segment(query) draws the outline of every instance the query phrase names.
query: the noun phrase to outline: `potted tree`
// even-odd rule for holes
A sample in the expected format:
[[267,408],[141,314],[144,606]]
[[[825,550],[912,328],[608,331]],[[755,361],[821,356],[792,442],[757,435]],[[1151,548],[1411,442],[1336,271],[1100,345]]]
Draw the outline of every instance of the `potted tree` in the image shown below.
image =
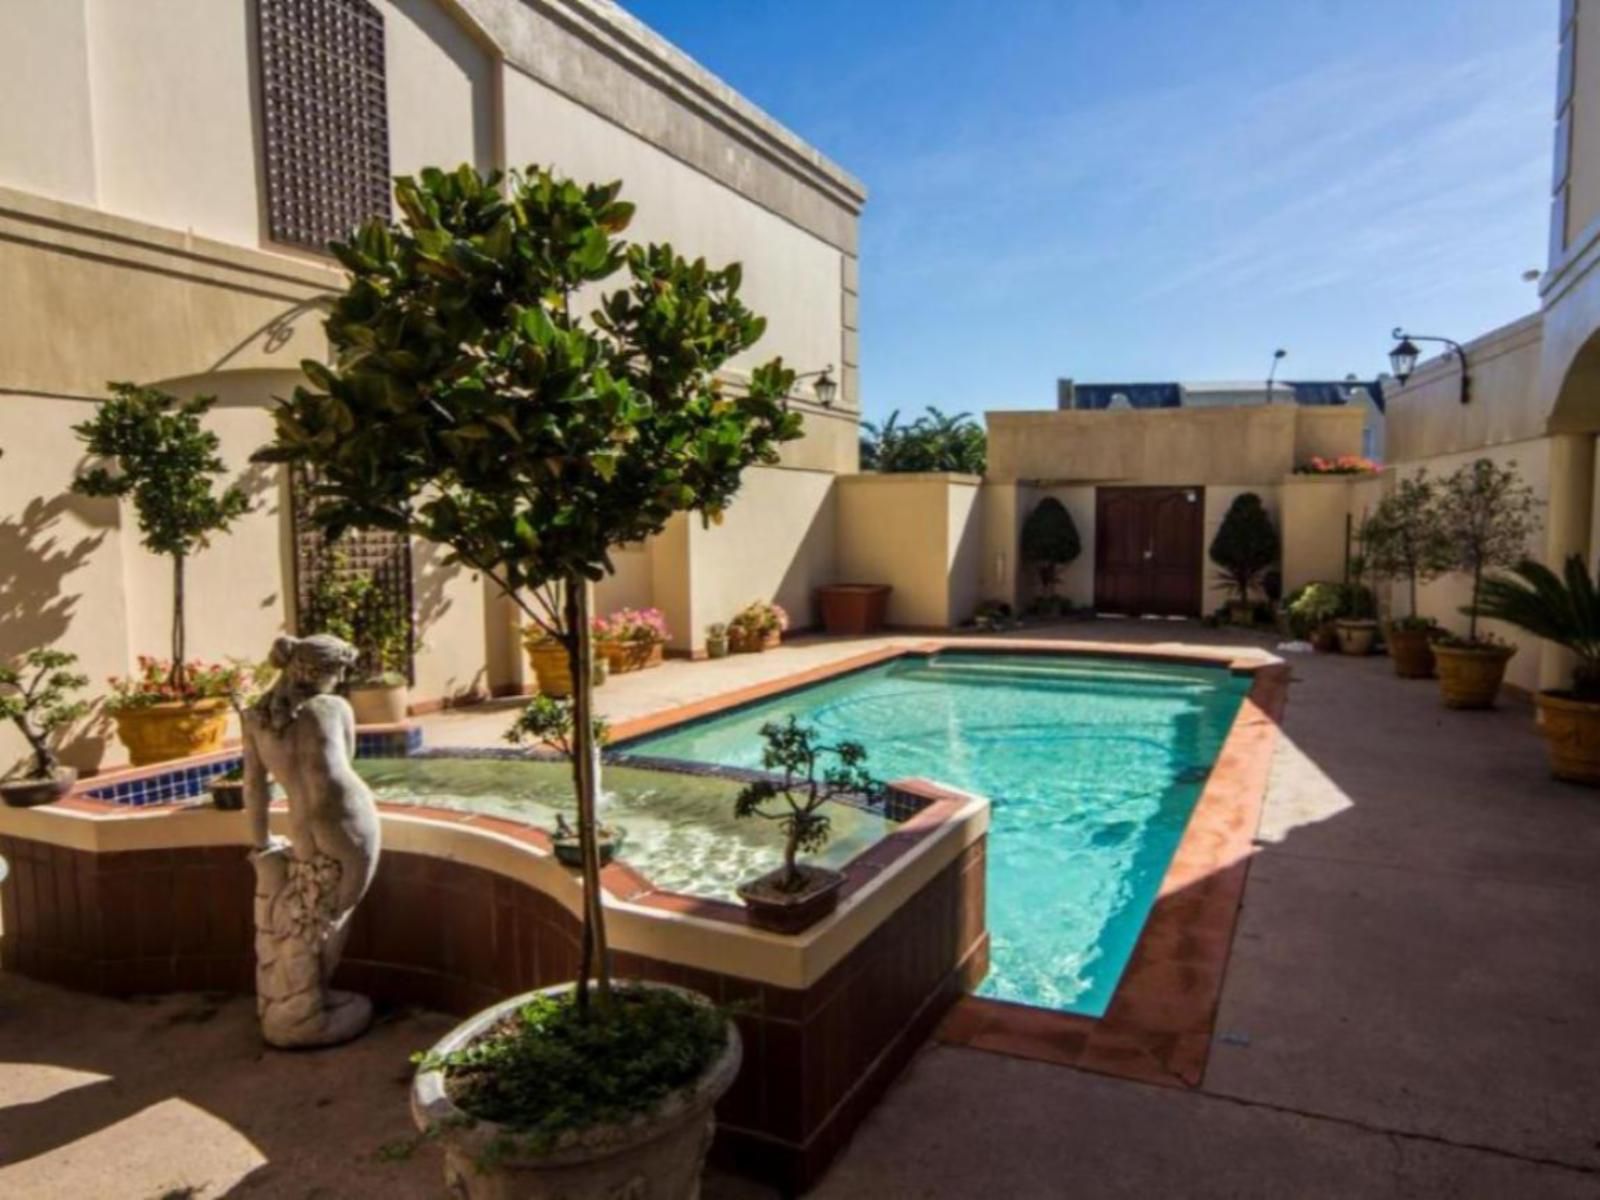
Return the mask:
[[624,608],[595,624],[596,648],[606,657],[611,675],[627,673],[661,665],[664,659],[664,650],[670,635],[663,612],[656,608],[637,609]]
[[198,397],[182,402],[168,393],[127,383],[113,383],[111,398],[100,404],[93,418],[73,428],[90,456],[110,463],[88,468],[73,481],[72,491],[92,497],[132,498],[145,548],[171,559],[173,585],[170,658],[156,675],[148,666],[157,660],[141,658],[138,673],[116,682],[117,699],[107,707],[135,766],[213,751],[220,746],[227,725],[227,677],[214,668],[202,668],[186,659],[186,562],[252,508],[244,490],[235,484],[217,492],[213,480],[226,473],[216,434],[204,428],[200,419],[215,404],[215,397]]
[[1403,580],[1407,589],[1407,616],[1389,619],[1383,631],[1396,674],[1403,678],[1430,678],[1434,672],[1433,639],[1437,632],[1437,622],[1419,613],[1418,587],[1448,568],[1448,555],[1440,527],[1437,486],[1424,469],[1411,477],[1400,479],[1392,492],[1382,498],[1365,527],[1364,552],[1372,573],[1380,579]]
[[1368,571],[1368,561],[1364,553],[1367,534],[1367,523],[1363,522],[1357,537],[1363,552],[1346,554],[1345,580],[1341,587],[1340,611],[1334,622],[1340,652],[1349,656],[1367,656],[1372,652],[1378,629],[1375,593],[1365,582]]
[[730,647],[733,653],[759,653],[778,646],[788,625],[788,618],[784,609],[775,603],[757,600],[735,614],[728,625]]
[[1023,561],[1031,564],[1035,569],[1041,591],[1034,604],[1035,611],[1047,616],[1061,615],[1064,605],[1057,592],[1062,570],[1081,555],[1081,540],[1071,514],[1058,498],[1047,496],[1038,502],[1025,520],[1020,535],[1020,554]]
[[[785,723],[769,722],[762,726],[764,769],[782,776],[753,782],[742,788],[735,801],[736,817],[756,817],[777,822],[785,838],[782,866],[738,887],[737,892],[745,904],[751,925],[791,935],[816,924],[835,909],[844,878],[837,871],[798,862],[800,852],[822,849],[830,835],[830,819],[822,807],[829,801],[843,796],[873,799],[881,789],[865,769],[866,750],[859,742],[847,741],[832,745],[820,744],[815,730],[790,716]],[[824,767],[825,756],[835,760]]]
[[391,593],[371,573],[351,573],[342,552],[336,551],[330,569],[321,574],[313,590],[307,624],[312,633],[330,633],[354,647],[360,657],[347,679],[347,695],[359,726],[402,724],[408,715],[408,670],[413,649],[409,620]]
[[1581,555],[1568,557],[1562,577],[1541,563],[1525,559],[1514,568],[1511,577],[1491,577],[1483,581],[1479,597],[1480,614],[1504,622],[1571,651],[1575,657],[1570,689],[1540,691],[1535,697],[1539,726],[1546,740],[1553,777],[1590,786],[1600,786],[1600,592]]
[[[352,277],[326,322],[335,361],[302,363],[309,381],[276,411],[276,440],[258,458],[313,465],[319,481],[312,519],[333,535],[355,525],[392,529],[430,540],[494,583],[566,654],[572,694],[573,778],[582,866],[582,919],[576,981],[484,1011],[449,1034],[423,1062],[412,1087],[413,1114],[445,1146],[447,1176],[460,1196],[625,1194],[643,1177],[662,1196],[692,1195],[709,1140],[712,1104],[732,1082],[739,1060],[737,1032],[703,1001],[655,984],[613,984],[606,938],[597,804],[600,763],[594,736],[592,584],[610,570],[612,548],[656,536],[681,511],[719,520],[749,466],[777,462],[779,445],[801,435],[802,417],[786,404],[795,376],[779,359],[754,366],[737,395],[726,392],[718,372],[759,340],[766,324],[740,301],[741,270],[687,260],[667,245],[631,245],[620,236],[632,217],[619,184],[581,185],[534,166],[505,180],[464,167],[396,181],[399,225],[373,220],[333,251]],[[602,291],[625,267],[626,285]]]
[[52,743],[54,736],[88,713],[89,704],[72,696],[87,685],[88,678],[74,669],[78,656],[64,651],[40,648],[28,652],[14,663],[0,663],[0,719],[11,721],[29,746],[29,759],[16,776],[0,781],[0,797],[7,806],[26,807],[52,802],[67,794],[77,779],[77,769],[62,765]]
[[1521,561],[1535,526],[1537,503],[1530,488],[1520,481],[1514,465],[1502,467],[1485,458],[1459,468],[1443,481],[1439,498],[1439,523],[1448,567],[1471,576],[1471,599],[1465,610],[1469,623],[1465,637],[1445,636],[1436,639],[1433,646],[1444,704],[1453,709],[1479,709],[1493,707],[1515,646],[1479,631],[1481,592],[1485,571],[1512,567]]
[[1254,620],[1254,606],[1250,596],[1277,562],[1280,550],[1278,536],[1259,496],[1251,491],[1236,497],[1227,511],[1209,548],[1209,557],[1218,569],[1218,581],[1234,593],[1228,604],[1229,620],[1236,624],[1251,625]]
[[725,658],[729,652],[729,629],[727,623],[713,623],[707,627],[706,647],[707,657],[714,659]]

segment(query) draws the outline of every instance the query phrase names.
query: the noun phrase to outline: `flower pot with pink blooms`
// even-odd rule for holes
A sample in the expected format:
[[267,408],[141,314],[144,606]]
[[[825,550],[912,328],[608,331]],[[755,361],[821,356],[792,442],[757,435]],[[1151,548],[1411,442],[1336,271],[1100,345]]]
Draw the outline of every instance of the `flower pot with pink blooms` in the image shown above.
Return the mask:
[[663,613],[657,608],[624,608],[605,618],[597,618],[593,623],[593,635],[596,652],[607,660],[610,674],[623,674],[658,666],[664,661],[664,648],[671,636]]
[[728,641],[732,653],[759,653],[780,646],[783,633],[788,627],[789,621],[786,611],[774,602],[754,601],[738,612],[728,623]]

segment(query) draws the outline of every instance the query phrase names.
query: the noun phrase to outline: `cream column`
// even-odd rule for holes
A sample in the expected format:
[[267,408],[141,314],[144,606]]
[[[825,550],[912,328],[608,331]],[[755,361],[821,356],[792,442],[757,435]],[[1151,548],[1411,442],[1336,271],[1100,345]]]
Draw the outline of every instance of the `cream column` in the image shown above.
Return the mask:
[[[1545,534],[1544,561],[1554,570],[1560,572],[1567,557],[1575,553],[1584,555],[1593,561],[1594,549],[1596,494],[1596,440],[1594,434],[1557,434],[1550,438],[1549,496]],[[1573,659],[1571,653],[1547,642],[1540,642],[1540,688],[1569,687]]]

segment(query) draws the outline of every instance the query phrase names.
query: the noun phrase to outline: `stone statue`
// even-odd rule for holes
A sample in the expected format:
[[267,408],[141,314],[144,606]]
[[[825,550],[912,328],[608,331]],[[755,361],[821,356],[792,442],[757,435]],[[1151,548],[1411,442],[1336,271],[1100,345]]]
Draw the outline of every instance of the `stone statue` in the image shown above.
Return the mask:
[[[280,672],[272,687],[243,714],[244,782],[256,877],[254,909],[258,1014],[264,1039],[276,1047],[308,1047],[339,1043],[361,1034],[370,1022],[372,1008],[367,998],[328,987],[348,936],[351,915],[373,879],[380,852],[380,823],[371,792],[352,767],[355,744],[355,718],[348,702],[333,692],[358,655],[348,643],[326,634],[305,638],[278,637],[270,661]],[[289,840],[269,834],[270,779],[287,793]]]

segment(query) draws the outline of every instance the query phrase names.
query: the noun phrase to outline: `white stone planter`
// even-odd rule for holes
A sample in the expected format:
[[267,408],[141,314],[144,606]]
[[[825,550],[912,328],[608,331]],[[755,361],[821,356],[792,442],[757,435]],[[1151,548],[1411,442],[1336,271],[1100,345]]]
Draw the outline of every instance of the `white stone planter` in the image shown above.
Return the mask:
[[[470,1117],[447,1097],[442,1070],[418,1071],[412,1087],[412,1115],[421,1131],[431,1132],[444,1149],[446,1182],[452,1197],[468,1200],[697,1200],[704,1161],[715,1128],[713,1106],[734,1082],[743,1055],[737,1028],[729,1021],[725,1049],[694,1085],[666,1096],[655,1108],[625,1123],[593,1126],[567,1133],[545,1154],[490,1152],[501,1138],[516,1138],[503,1125]],[[447,1054],[465,1047],[535,995],[561,995],[573,989],[569,983],[514,997],[483,1011],[457,1026],[431,1049],[433,1054]],[[634,984],[671,991],[706,1003],[698,994],[663,984]]]

